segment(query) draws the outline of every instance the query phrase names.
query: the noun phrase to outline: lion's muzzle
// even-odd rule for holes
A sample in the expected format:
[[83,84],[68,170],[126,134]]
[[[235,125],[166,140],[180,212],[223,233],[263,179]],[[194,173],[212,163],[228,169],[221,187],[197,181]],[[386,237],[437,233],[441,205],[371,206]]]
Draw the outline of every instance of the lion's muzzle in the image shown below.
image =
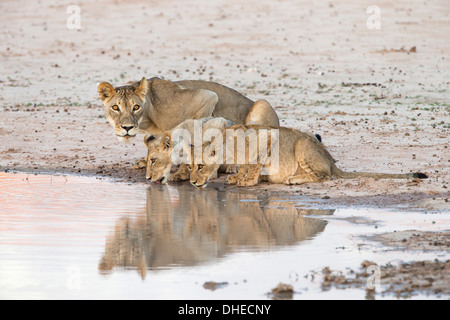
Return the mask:
[[139,131],[139,129],[137,126],[131,125],[121,125],[120,127],[116,129],[116,135],[120,138],[124,138],[126,139],[131,138],[136,136]]

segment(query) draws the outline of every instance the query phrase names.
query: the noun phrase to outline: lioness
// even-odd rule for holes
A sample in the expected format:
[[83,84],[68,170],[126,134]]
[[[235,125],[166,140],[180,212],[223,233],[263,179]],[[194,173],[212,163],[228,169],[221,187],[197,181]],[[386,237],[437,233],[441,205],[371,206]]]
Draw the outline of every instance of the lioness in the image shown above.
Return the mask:
[[201,81],[179,81],[173,82],[156,78],[144,79],[133,84],[114,88],[111,84],[104,82],[98,85],[98,93],[105,107],[106,117],[113,127],[119,140],[127,140],[135,136],[141,130],[146,133],[158,135],[165,131],[172,129],[187,119],[198,119],[208,117],[222,117],[239,124],[257,123],[272,126],[279,126],[279,120],[277,114],[267,101],[261,100],[254,102],[231,88],[213,82]]
[[[405,179],[412,178],[427,179],[426,175],[422,173],[394,174],[355,172],[344,172],[335,165],[335,161],[323,144],[313,135],[289,128],[280,127],[274,129],[278,131],[278,140],[268,140],[270,146],[278,142],[278,169],[266,176],[268,183],[299,184],[314,182],[323,182],[329,180],[333,177],[337,178],[350,179],[358,177],[367,177],[383,179]],[[223,146],[217,146],[216,141],[203,144],[203,157],[208,156],[216,162],[209,160],[209,165],[204,159],[200,162],[193,165],[191,176],[191,184],[197,187],[206,187],[211,174],[218,168],[219,154],[225,156],[227,148],[227,140],[223,139]],[[234,176],[229,177],[228,183],[240,186],[252,186],[258,184],[262,168],[271,165],[267,157],[261,157],[258,152],[256,161],[250,163],[248,154],[246,151],[245,164],[239,167],[239,172]],[[236,125],[227,129],[247,131],[253,129],[256,135],[260,138],[261,129],[270,130],[271,128],[259,126],[248,126]],[[233,147],[235,163],[238,164],[236,158],[238,153],[237,148]],[[245,147],[249,147],[247,141]],[[234,138],[232,144],[236,143]],[[222,147],[222,152],[218,151]],[[223,131],[224,137],[226,130]]]
[[[220,117],[218,118],[203,118],[198,120],[188,119],[173,129],[165,132],[157,138],[151,135],[147,134],[144,139],[148,149],[146,165],[146,178],[153,182],[159,182],[164,184],[168,181],[182,181],[189,180],[190,176],[191,144],[193,144],[196,124],[201,130],[201,134],[210,129],[216,129],[221,132],[226,128],[236,124],[231,121]],[[185,160],[189,160],[189,163],[184,162],[180,164],[179,169],[174,174],[170,175],[171,168],[173,163],[173,157],[172,153],[176,151],[180,152],[182,149],[187,155]],[[174,141],[172,137],[174,133],[182,134],[187,133],[189,137],[183,137],[182,142],[178,139]],[[173,149],[180,144],[180,148]]]

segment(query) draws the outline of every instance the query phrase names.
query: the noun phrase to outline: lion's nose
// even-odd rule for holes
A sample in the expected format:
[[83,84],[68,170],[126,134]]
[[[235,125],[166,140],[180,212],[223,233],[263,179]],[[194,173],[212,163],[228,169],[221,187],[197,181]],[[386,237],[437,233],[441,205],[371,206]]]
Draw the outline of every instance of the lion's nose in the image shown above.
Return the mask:
[[122,126],[122,128],[128,132],[129,131],[133,129],[135,127],[133,126]]

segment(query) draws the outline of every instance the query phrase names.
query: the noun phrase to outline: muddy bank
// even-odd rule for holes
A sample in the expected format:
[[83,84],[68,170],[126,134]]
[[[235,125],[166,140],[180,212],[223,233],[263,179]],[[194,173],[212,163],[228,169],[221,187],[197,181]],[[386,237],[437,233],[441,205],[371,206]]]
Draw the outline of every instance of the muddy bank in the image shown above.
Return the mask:
[[450,248],[450,231],[434,233],[436,232],[425,232],[414,230],[410,230],[408,231],[403,231],[387,233],[370,237],[367,239],[378,241],[385,245],[387,250],[418,250],[423,252],[434,251],[448,251]]
[[[118,142],[105,118],[103,107],[98,105],[82,106],[37,106],[17,105],[13,107],[0,107],[1,119],[0,140],[0,171],[58,174],[76,174],[112,178],[118,181],[137,182],[145,182],[145,170],[137,170],[133,168],[133,162],[147,155],[142,134],[127,143]],[[388,207],[437,211],[447,209],[450,193],[447,188],[450,175],[443,160],[447,153],[441,153],[439,157],[433,157],[432,153],[438,151],[430,151],[428,158],[433,167],[425,166],[421,169],[415,158],[407,159],[386,165],[380,164],[379,158],[366,158],[357,165],[352,165],[353,157],[361,157],[360,153],[350,146],[333,145],[334,135],[322,135],[325,143],[339,160],[338,166],[349,171],[358,170],[405,172],[404,167],[409,167],[411,171],[420,169],[431,177],[426,180],[381,180],[369,179],[335,180],[318,184],[307,184],[300,186],[273,185],[265,183],[244,190],[251,193],[286,196],[304,196],[313,199],[312,205],[328,207],[339,206],[365,206]],[[377,150],[378,157],[384,161],[391,156],[402,155],[402,150],[392,145],[386,146],[383,151]],[[209,188],[240,192],[240,188],[226,185],[224,176],[210,183]],[[411,148],[417,154],[427,154],[427,148],[417,145]],[[359,149],[372,149],[373,142],[368,142]],[[363,130],[360,134],[366,134],[366,138],[372,141],[372,135]],[[301,122],[293,126],[301,128]],[[395,149],[387,154],[387,148]]]
[[[418,294],[443,298],[450,296],[450,261],[435,261],[419,261],[408,263],[401,263],[397,265],[388,264],[381,266],[377,266],[374,262],[366,261],[362,262],[359,270],[348,269],[345,271],[332,270],[327,267],[323,268],[320,272],[308,275],[310,277],[320,277],[322,290],[326,291],[335,288],[342,290],[352,288],[362,289],[366,291],[366,299],[375,299],[378,297],[393,296],[397,298],[410,298]],[[376,274],[371,271],[376,269],[379,277],[378,286],[375,282],[368,285],[368,279]],[[371,266],[376,268],[369,269]]]
[[[371,191],[358,188],[341,188],[332,190],[325,186],[318,185],[311,188],[312,184],[296,187],[263,183],[255,187],[243,188],[227,185],[224,176],[210,182],[207,187],[215,190],[258,195],[262,199],[275,196],[305,201],[305,207],[321,209],[355,207],[362,208],[366,207],[389,208],[399,211],[423,211],[434,212],[447,211],[449,207],[450,192],[425,191],[421,192],[396,192],[380,195],[372,189],[373,195],[368,195]],[[70,175],[95,176],[101,178],[110,178],[118,182],[137,183],[143,183],[152,184],[145,179],[145,170],[132,169],[132,162],[126,161],[126,169],[117,164],[108,166],[102,165],[96,168],[82,169],[77,167],[71,168],[63,166],[54,168],[36,167],[19,167],[12,169],[0,168],[0,171],[14,173]],[[190,183],[186,182],[168,183],[174,186]],[[325,184],[339,183],[331,181]]]

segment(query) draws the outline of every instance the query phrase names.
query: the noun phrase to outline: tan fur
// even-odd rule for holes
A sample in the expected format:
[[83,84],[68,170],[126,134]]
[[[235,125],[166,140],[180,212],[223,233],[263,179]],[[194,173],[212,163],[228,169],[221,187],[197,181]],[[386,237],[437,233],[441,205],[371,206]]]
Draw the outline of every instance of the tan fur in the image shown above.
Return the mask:
[[[427,178],[426,175],[420,173],[400,174],[371,173],[359,172],[350,173],[342,171],[335,165],[335,161],[323,144],[319,141],[311,134],[288,128],[279,127],[279,169],[266,177],[269,183],[300,184],[314,182],[323,182],[329,180],[333,177],[338,178],[350,179],[358,177],[369,177],[377,179],[390,179]],[[238,174],[228,178],[228,182],[240,186],[249,186],[256,185],[259,181],[261,168],[269,164],[258,158],[257,164],[249,165],[241,165]],[[205,186],[208,182],[208,175],[217,168],[217,164],[206,165],[203,163],[195,163],[192,169],[191,178],[191,183],[196,186]],[[205,154],[217,155],[217,147],[213,143],[204,143],[203,148]],[[271,129],[267,127],[257,126],[248,126],[236,125],[228,129],[240,129],[244,130],[253,129],[257,130],[259,137],[259,129]],[[234,156],[236,161],[237,154],[235,152]],[[249,160],[247,155],[246,161]]]
[[[239,124],[251,123],[256,122],[263,125],[278,126],[279,120],[273,108],[264,100],[254,102],[232,89],[216,83],[203,81],[181,81],[173,82],[156,78],[148,79],[144,78],[135,84],[115,88],[107,82],[101,83],[98,87],[98,93],[103,102],[107,119],[114,128],[116,134],[120,140],[126,140],[137,135],[139,130],[155,135],[161,134],[165,131],[172,129],[187,119],[198,119],[206,117],[222,117]],[[139,106],[138,110],[133,109],[135,105]]]
[[279,127],[279,120],[278,116],[275,111],[271,106],[266,100],[261,99],[256,101],[249,112],[245,121],[243,124],[248,125],[262,125],[274,127]]
[[[216,129],[221,132],[226,128],[232,126],[234,123],[224,118],[203,118],[198,120],[190,119],[183,122],[171,130],[165,132],[158,138],[151,139],[150,135],[146,135],[144,139],[148,150],[146,165],[146,178],[154,182],[160,182],[165,183],[168,181],[185,181],[190,179],[190,164],[186,164],[182,163],[177,171],[173,174],[169,176],[172,165],[172,153],[174,146],[179,142],[174,142],[171,134],[177,130],[185,130],[191,135],[191,142],[194,142],[194,131],[196,122],[200,122],[203,133],[210,129]],[[185,148],[190,150],[192,146],[184,146]]]
[[170,132],[165,132],[160,138],[147,143],[148,151],[148,155],[146,161],[146,168],[147,166],[146,177],[147,179],[153,182],[160,182],[164,184],[169,180],[170,171],[172,165],[171,154],[173,147],[173,142],[172,137]]

